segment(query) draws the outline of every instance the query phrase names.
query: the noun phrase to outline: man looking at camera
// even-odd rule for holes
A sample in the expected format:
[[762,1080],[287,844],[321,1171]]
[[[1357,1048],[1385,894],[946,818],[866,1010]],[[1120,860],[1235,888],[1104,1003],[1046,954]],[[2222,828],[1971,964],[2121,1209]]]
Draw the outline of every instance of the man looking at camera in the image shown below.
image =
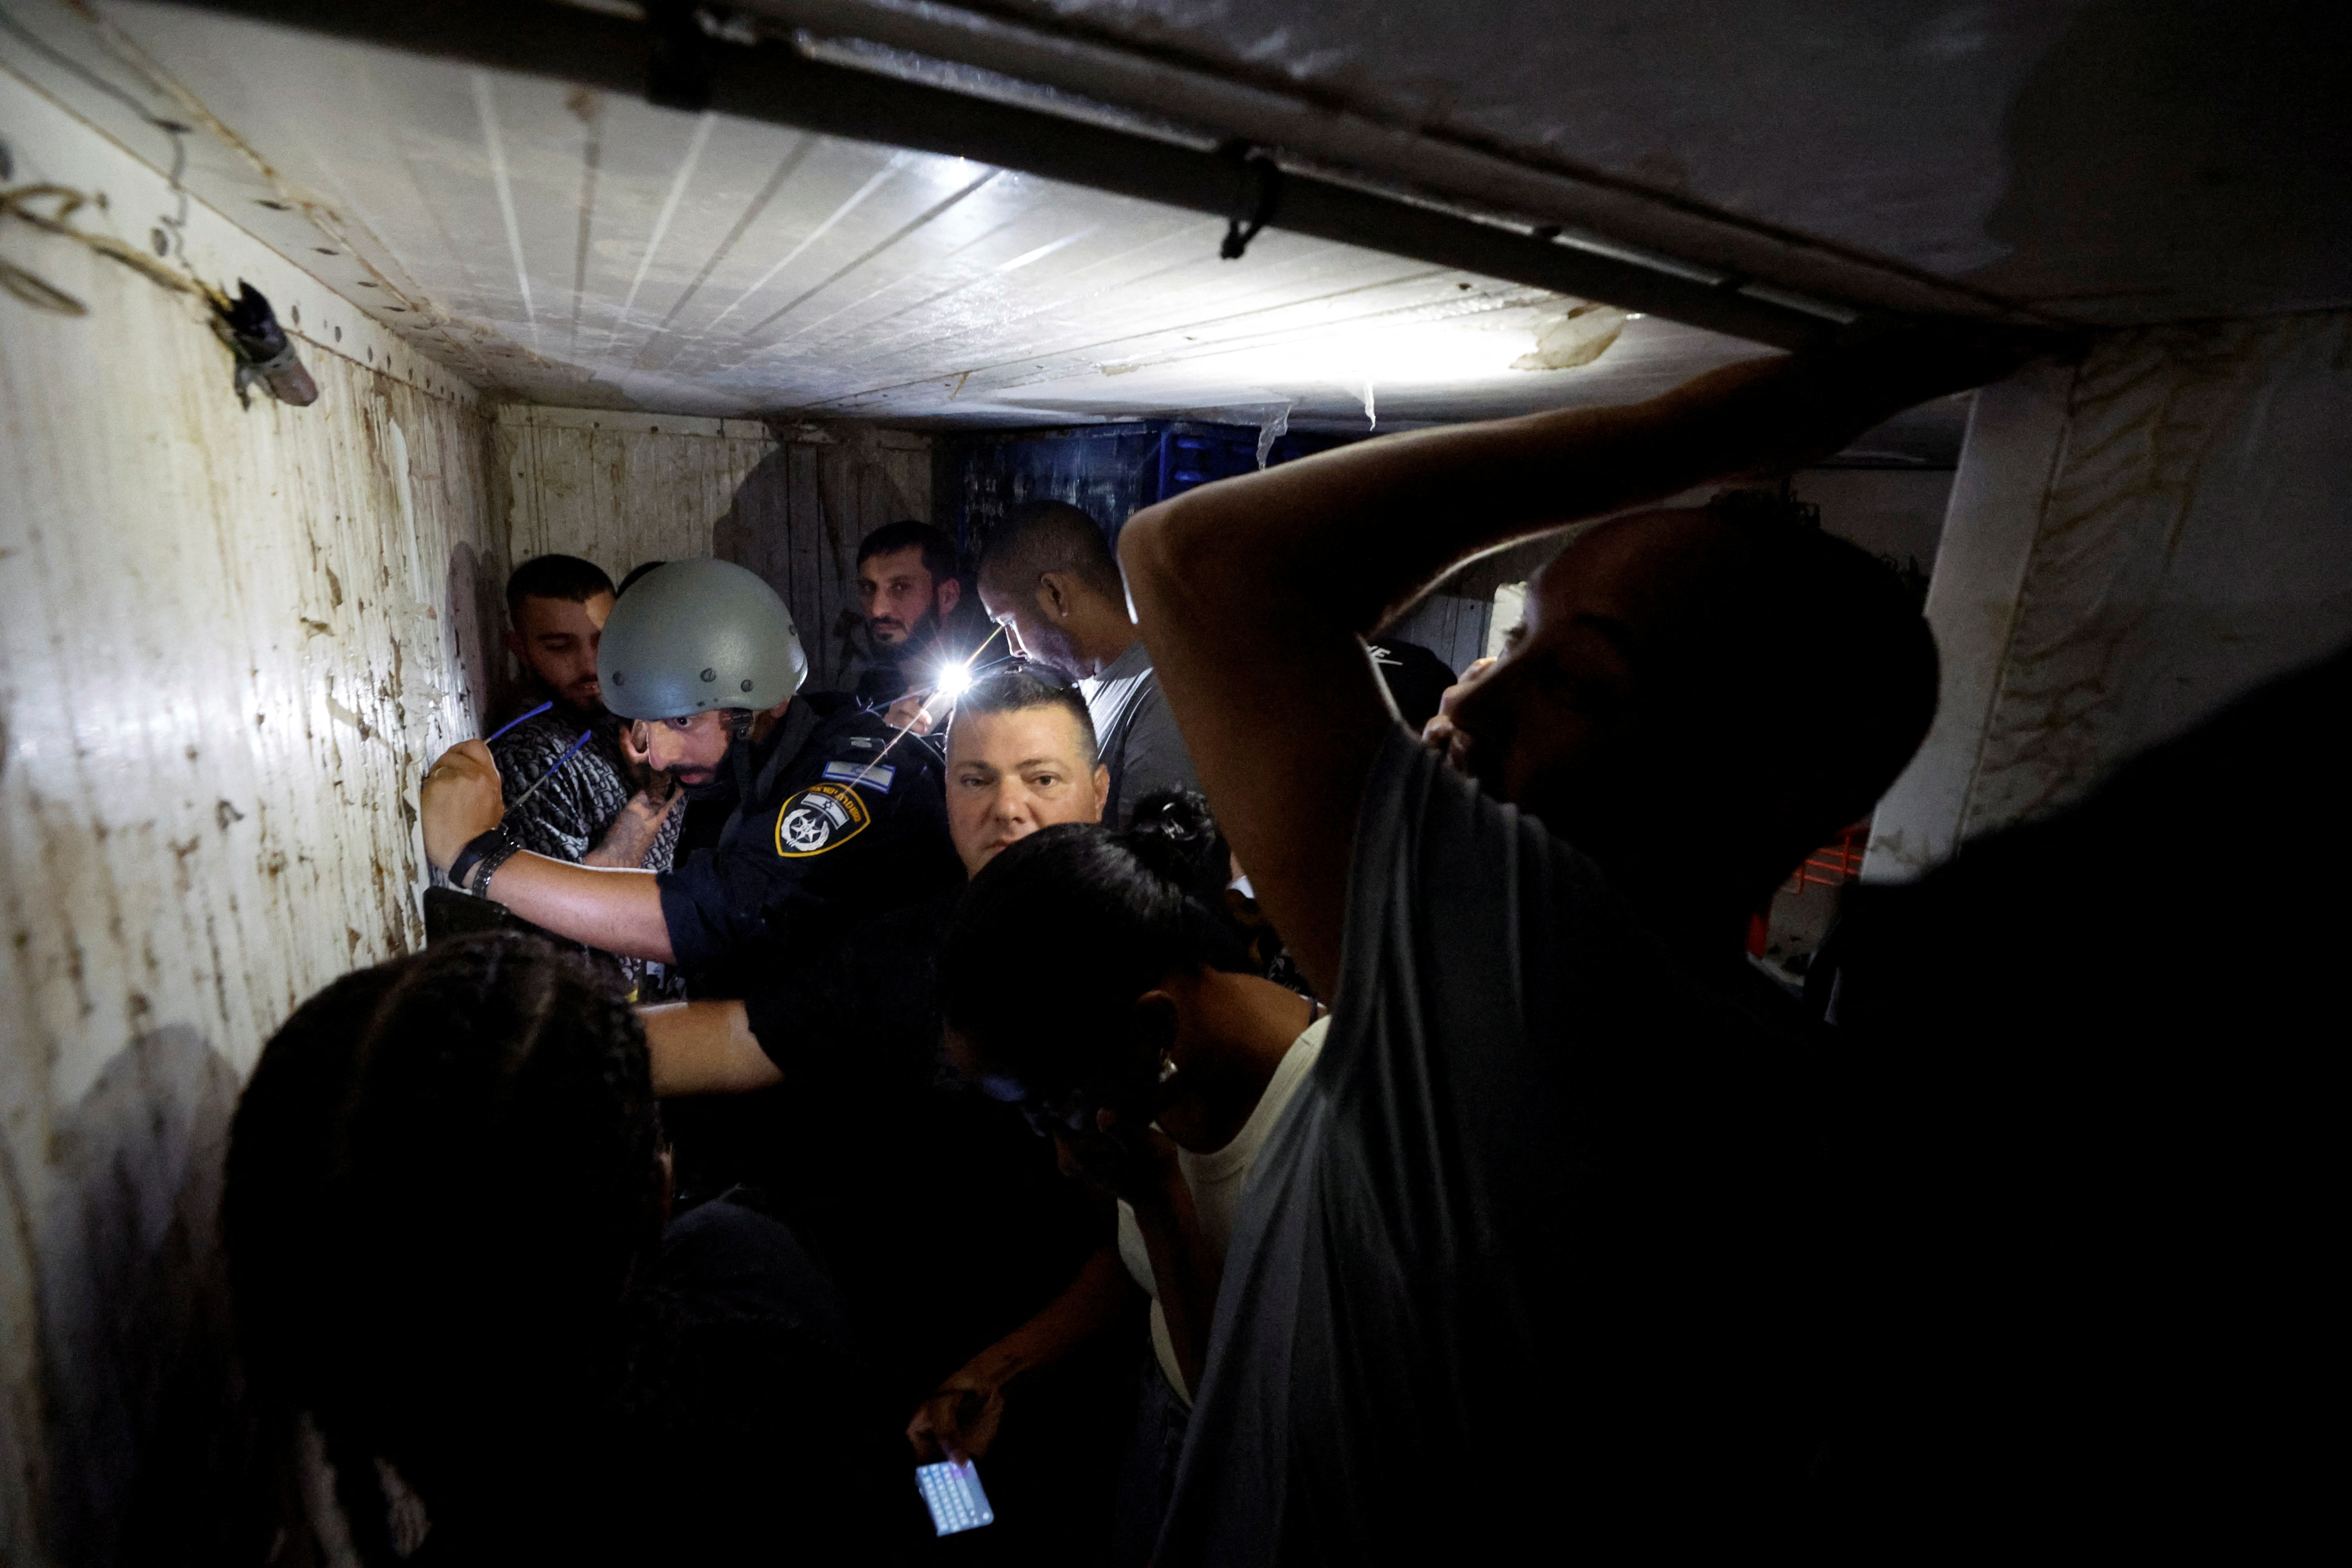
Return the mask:
[[911,520],[892,522],[867,534],[859,546],[856,574],[865,629],[876,655],[857,680],[856,694],[866,703],[887,705],[911,690],[930,686],[940,666],[963,658],[968,651],[950,629],[963,598],[956,547],[945,531]]
[[1150,652],[1129,615],[1118,567],[1102,531],[1087,512],[1069,503],[1039,499],[1013,507],[988,538],[978,565],[979,591],[991,620],[1004,628],[1015,651],[1080,682],[1108,773],[1110,790],[1102,820],[1113,827],[1125,827],[1139,800],[1159,790],[1199,787],[1192,763],[1157,682]]

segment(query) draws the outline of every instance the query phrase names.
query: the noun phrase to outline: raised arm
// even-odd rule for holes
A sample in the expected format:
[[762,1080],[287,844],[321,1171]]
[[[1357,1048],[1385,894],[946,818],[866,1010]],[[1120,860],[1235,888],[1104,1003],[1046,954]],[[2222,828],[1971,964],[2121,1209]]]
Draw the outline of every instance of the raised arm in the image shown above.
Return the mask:
[[1899,409],[2000,374],[2023,356],[2015,343],[1974,336],[1905,334],[1814,355],[1759,359],[1717,370],[1646,404],[1558,413],[1389,437],[1202,488],[1136,514],[1120,535],[1121,561],[1154,667],[1221,826],[1306,976],[1323,995],[1336,995],[1349,854],[1364,782],[1397,717],[1360,640],[1462,561],[1556,527],[1671,496],[1699,484],[1822,456]]
[[[514,855],[494,872],[496,899],[520,917],[559,935],[612,952],[667,963],[676,962],[656,876],[646,871],[589,868],[523,852]],[[428,773],[420,791],[420,813],[428,859],[445,871],[468,841],[499,824],[504,815],[498,770],[488,750],[480,741],[467,741],[444,753]]]

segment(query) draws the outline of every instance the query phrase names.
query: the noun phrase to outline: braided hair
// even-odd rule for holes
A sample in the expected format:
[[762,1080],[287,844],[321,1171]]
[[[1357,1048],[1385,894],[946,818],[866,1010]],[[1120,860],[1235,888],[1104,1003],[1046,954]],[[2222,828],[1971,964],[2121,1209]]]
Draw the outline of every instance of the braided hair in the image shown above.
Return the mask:
[[[1008,847],[982,869],[968,889],[942,947],[939,980],[945,1020],[993,1068],[1039,1092],[1066,1089],[1086,1081],[1097,1054],[1120,1037],[1135,1000],[1174,973],[1207,968],[1236,973],[1255,972],[1243,939],[1223,910],[1231,857],[1201,795],[1170,790],[1143,797],[1127,831],[1115,833],[1094,825],[1065,824],[1046,827]],[[1040,953],[1050,953],[1051,974],[1041,974]]]
[[625,1377],[628,1302],[648,1274],[664,1220],[659,1125],[641,1026],[592,967],[538,938],[507,931],[463,938],[342,978],[306,1002],[267,1045],[232,1122],[222,1225],[243,1360],[264,1409],[287,1421],[307,1413],[324,1437],[358,1548],[368,1562],[394,1561],[385,1500],[412,1489],[446,1543],[548,1540],[551,1522],[581,1516],[562,1503],[593,1484],[599,1439]]

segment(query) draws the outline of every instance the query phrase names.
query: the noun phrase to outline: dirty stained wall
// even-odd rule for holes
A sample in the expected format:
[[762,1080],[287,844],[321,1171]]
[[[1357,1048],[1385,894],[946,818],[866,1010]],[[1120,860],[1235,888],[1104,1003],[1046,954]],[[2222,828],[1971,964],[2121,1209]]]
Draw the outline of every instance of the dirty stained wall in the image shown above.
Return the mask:
[[767,426],[758,422],[508,404],[498,410],[499,503],[516,562],[550,552],[578,555],[604,567],[616,581],[643,561],[709,556],[714,525],[729,510],[744,479],[777,445]]
[[790,608],[811,658],[810,688],[821,689],[845,685],[861,616],[856,580],[856,550],[866,533],[892,521],[932,519],[932,457],[929,439],[919,434],[848,424],[784,427],[784,439],[745,478],[728,511],[714,524],[713,553],[755,570],[776,588]]
[[[1938,862],[1962,839],[2065,805],[2136,752],[2184,731],[2238,696],[2352,639],[2352,313],[2322,312],[2265,320],[2149,327],[2106,335],[2080,364],[2040,363],[1979,393],[1937,560],[1927,609],[1943,657],[1941,706],[1926,744],[1879,808],[1865,877],[1900,879]],[[2198,845],[2247,825],[2184,825]]]
[[[227,1115],[261,1044],[297,1002],[347,969],[415,947],[425,866],[411,805],[416,778],[439,749],[477,731],[507,548],[490,496],[493,419],[474,394],[200,203],[182,223],[187,269],[218,284],[251,279],[292,325],[320,395],[309,409],[234,396],[230,360],[192,300],[75,243],[11,222],[0,235],[0,257],[85,304],[86,315],[58,314],[0,293],[0,913],[5,921],[0,1066],[0,1557],[11,1564],[115,1560],[150,1531],[190,1552],[211,1526],[223,1451],[195,1448],[224,1400],[224,1333],[212,1223]],[[19,183],[53,182],[107,200],[74,220],[142,246],[182,209],[161,177],[0,71],[0,124]]]
[[644,561],[716,556],[746,565],[767,579],[786,601],[811,657],[811,689],[834,687],[845,675],[859,610],[855,577],[856,547],[866,533],[889,521],[932,518],[932,442],[924,435],[854,424],[771,426],[752,421],[514,405],[498,410],[498,509],[509,530],[513,561],[551,552],[578,555],[604,568],[616,581]]

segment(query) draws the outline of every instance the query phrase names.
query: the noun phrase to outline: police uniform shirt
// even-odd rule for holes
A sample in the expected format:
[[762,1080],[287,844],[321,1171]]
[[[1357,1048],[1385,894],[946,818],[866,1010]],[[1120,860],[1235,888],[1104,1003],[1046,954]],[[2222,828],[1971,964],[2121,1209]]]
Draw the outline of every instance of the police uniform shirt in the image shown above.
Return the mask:
[[739,994],[761,961],[795,943],[835,938],[851,925],[961,882],[962,872],[947,830],[940,758],[919,737],[898,740],[879,717],[845,700],[811,693],[796,699],[770,744],[762,749],[751,791],[722,831],[716,849],[698,851],[659,879],[663,915],[674,952],[701,996]]
[[[935,976],[937,956],[963,891],[961,885],[856,927],[825,948],[801,951],[759,975],[744,998],[750,1031],[783,1076],[776,1089],[731,1098],[763,1111],[737,1178],[754,1184],[828,1263],[868,1337],[876,1361],[908,1408],[975,1353],[1028,1321],[1066,1286],[1101,1236],[1101,1208],[1087,1187],[1061,1177],[1052,1144],[1034,1134],[1021,1112],[968,1086],[945,1058]],[[874,1159],[872,1142],[879,1127],[894,1147],[922,1152],[918,1159]]]

